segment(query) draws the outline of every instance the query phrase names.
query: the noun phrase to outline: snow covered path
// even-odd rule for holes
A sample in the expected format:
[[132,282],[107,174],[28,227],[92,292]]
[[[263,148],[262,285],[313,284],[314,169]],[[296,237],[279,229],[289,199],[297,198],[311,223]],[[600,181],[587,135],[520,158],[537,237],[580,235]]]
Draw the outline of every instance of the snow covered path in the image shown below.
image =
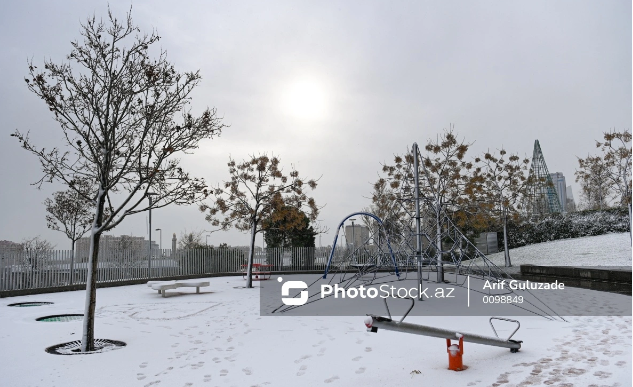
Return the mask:
[[[445,340],[386,331],[367,333],[361,317],[259,317],[258,289],[234,289],[243,284],[240,277],[209,278],[211,285],[200,294],[189,288],[178,289],[165,299],[144,285],[99,289],[98,294],[97,337],[125,341],[128,347],[114,351],[91,355],[57,356],[44,353],[46,347],[80,338],[81,322],[35,322],[36,317],[62,313],[81,313],[85,292],[80,291],[0,299],[0,344],[1,384],[9,386],[175,386],[303,386],[326,385],[355,386],[521,386],[525,385],[604,386],[631,386],[631,317],[574,317],[568,322],[553,322],[540,317],[521,317],[521,329],[515,337],[524,341],[522,350],[515,354],[506,349],[465,343],[464,364],[470,368],[462,372],[448,371]],[[407,321],[489,335],[491,331],[486,317],[409,317]],[[7,307],[9,303],[35,300],[55,302],[47,306],[23,308]],[[500,335],[510,334],[510,325],[500,328]]]

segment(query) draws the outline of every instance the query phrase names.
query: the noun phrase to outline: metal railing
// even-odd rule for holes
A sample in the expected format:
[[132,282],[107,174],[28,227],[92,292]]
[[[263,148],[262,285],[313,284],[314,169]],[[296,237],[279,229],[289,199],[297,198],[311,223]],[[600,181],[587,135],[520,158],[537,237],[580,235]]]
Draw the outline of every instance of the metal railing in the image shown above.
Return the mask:
[[[237,273],[244,270],[248,260],[248,249],[234,248],[195,249],[174,251],[154,249],[149,263],[147,251],[143,249],[99,251],[97,278],[97,283],[112,283],[151,278],[166,279],[178,276],[226,273]],[[35,253],[16,250],[0,250],[0,291],[52,288],[62,286],[86,284],[88,265],[87,254],[75,253],[69,250],[46,250]],[[260,249],[255,252],[254,263],[267,264],[271,265],[271,271],[324,270],[330,253],[330,247],[317,248],[278,248]],[[333,263],[340,266],[345,264],[344,259],[346,252],[344,248],[335,252]]]

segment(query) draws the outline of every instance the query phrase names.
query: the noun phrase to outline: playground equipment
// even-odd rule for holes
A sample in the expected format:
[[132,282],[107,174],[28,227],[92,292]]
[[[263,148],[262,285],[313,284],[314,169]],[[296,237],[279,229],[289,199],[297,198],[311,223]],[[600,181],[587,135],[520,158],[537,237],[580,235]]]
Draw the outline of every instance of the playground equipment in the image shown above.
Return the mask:
[[[495,317],[490,318],[490,324],[496,337],[486,336],[469,333],[460,333],[458,331],[403,322],[413,307],[415,302],[414,298],[409,298],[412,302],[411,306],[399,321],[394,321],[391,316],[387,303],[387,298],[384,299],[386,310],[389,317],[385,317],[369,314],[365,321],[365,325],[368,331],[377,333],[379,328],[394,331],[446,339],[447,347],[447,351],[449,355],[449,369],[459,371],[466,369],[463,365],[462,357],[464,350],[464,342],[469,342],[478,344],[509,348],[512,353],[519,352],[522,341],[511,339],[520,327],[519,321],[505,318]],[[517,327],[507,339],[499,338],[492,322],[494,320],[502,320],[516,323]],[[452,344],[451,339],[459,340],[458,344]]]
[[452,344],[450,339],[446,339],[447,345],[447,352],[449,355],[449,370],[460,371],[465,369],[462,358],[463,352],[463,336],[459,333],[459,344]]
[[[309,295],[307,304],[324,299],[318,287],[325,280],[330,285],[345,289],[363,286],[376,286],[387,283],[408,280],[414,275],[419,289],[423,288],[423,282],[447,283],[466,289],[468,279],[497,283],[513,279],[504,270],[493,263],[471,242],[451,220],[451,204],[445,201],[435,179],[426,168],[418,147],[415,142],[393,174],[388,175],[385,185],[386,190],[381,197],[381,216],[367,212],[355,212],[342,219],[337,229],[323,275],[308,285]],[[506,287],[494,294],[522,294],[524,301],[519,304],[509,304],[547,319],[562,318],[528,290],[513,290]],[[359,242],[357,235],[346,235],[348,228],[353,234],[357,227],[344,227],[347,221],[355,221],[366,230]],[[280,305],[272,313],[287,312],[302,305]],[[476,292],[486,296],[491,293],[470,288],[468,292]],[[419,291],[418,300],[423,301],[423,294]]]

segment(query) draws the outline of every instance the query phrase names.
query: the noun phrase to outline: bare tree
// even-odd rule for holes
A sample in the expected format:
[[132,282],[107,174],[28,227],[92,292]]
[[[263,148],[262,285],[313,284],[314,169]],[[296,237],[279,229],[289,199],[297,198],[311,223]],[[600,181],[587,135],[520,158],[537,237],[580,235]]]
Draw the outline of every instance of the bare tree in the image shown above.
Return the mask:
[[205,248],[206,247],[202,240],[202,236],[205,231],[196,231],[188,232],[185,230],[180,236],[178,244],[178,248],[184,250]]
[[629,220],[631,224],[631,196],[632,172],[631,168],[632,154],[631,143],[632,135],[629,129],[621,132],[611,131],[603,133],[604,142],[596,141],[596,147],[601,150],[602,155],[596,156],[589,156],[584,159],[578,158],[579,168],[576,172],[576,181],[581,183],[582,191],[585,207],[591,209],[601,209],[609,204],[612,198],[618,201],[619,205],[628,209],[629,215]]
[[610,184],[615,194],[619,196],[619,205],[628,208],[630,228],[630,235],[633,235],[631,230],[632,202],[632,147],[631,149],[632,134],[630,130],[624,130],[621,132],[605,132],[603,136],[605,142],[596,142],[597,147],[601,149],[604,155],[603,159],[608,171],[607,173]]
[[[55,192],[52,199],[48,198],[44,201],[45,208],[47,212],[46,219],[48,228],[54,230],[63,232],[71,241],[70,283],[72,286],[74,279],[75,244],[92,226],[94,214],[94,206],[92,201],[86,199],[87,193],[89,186],[85,181],[76,185],[76,189],[71,189]],[[79,195],[78,191],[85,192]]]
[[585,209],[602,209],[608,207],[613,190],[609,180],[609,169],[603,159],[599,156],[588,156],[584,159],[578,158],[579,168],[575,171],[576,181],[580,183],[581,187],[581,193],[583,200]]
[[[101,239],[101,244],[105,253],[105,257],[113,267],[121,269],[129,276],[132,274],[132,269],[138,268],[142,265],[146,249],[146,244],[144,238],[125,235],[121,235],[120,237],[104,236],[104,239]],[[105,238],[105,243],[103,243]]]
[[[441,247],[442,241],[441,218],[445,212],[455,214],[468,208],[468,202],[464,193],[469,179],[469,171],[472,167],[472,163],[464,160],[466,154],[471,144],[459,140],[452,127],[434,140],[430,139],[425,147],[426,153],[422,155],[422,167],[419,172],[421,194],[432,211],[436,226],[435,234],[438,268],[438,280],[443,281],[443,275]],[[411,167],[414,161],[412,155],[408,154],[404,157],[396,156],[394,160],[395,165],[383,165],[383,172],[387,174],[386,178],[391,188],[395,190],[407,183],[410,185],[414,178]]]
[[467,191],[474,202],[478,203],[482,213],[488,213],[499,218],[503,227],[504,239],[505,266],[510,267],[511,263],[508,247],[507,228],[507,220],[509,215],[517,218],[520,213],[520,200],[523,195],[523,189],[527,180],[526,173],[530,160],[526,158],[522,160],[516,155],[512,154],[506,158],[507,152],[502,149],[496,154],[485,151],[483,158],[475,157],[475,167],[472,174]]
[[37,236],[33,238],[23,240],[21,244],[21,265],[29,271],[29,282],[31,287],[38,286],[35,282],[35,271],[46,268],[50,262],[53,256],[53,250],[55,246],[48,241]]
[[247,268],[247,287],[252,289],[252,268],[256,234],[265,230],[264,220],[270,218],[275,210],[282,209],[285,205],[300,209],[306,206],[309,219],[315,221],[318,215],[318,208],[313,198],[306,196],[305,188],[315,189],[317,185],[316,180],[306,180],[300,177],[298,171],[292,169],[288,175],[284,174],[280,166],[280,160],[276,157],[269,157],[265,155],[251,156],[250,160],[245,160],[238,164],[231,158],[228,164],[230,179],[213,190],[214,201],[210,205],[205,204],[200,207],[201,211],[207,212],[206,219],[214,226],[225,230],[234,227],[241,231],[250,231],[250,244]]
[[382,221],[384,230],[381,230],[378,223],[374,219],[370,219],[363,217],[365,224],[379,240],[374,241],[379,247],[385,242],[388,235],[392,244],[401,243],[404,229],[400,221],[403,218],[408,215],[405,209],[408,203],[400,203],[399,191],[391,186],[386,179],[381,177],[373,185],[373,190],[371,198],[372,204],[364,210],[378,216]]
[[26,81],[29,89],[44,101],[61,128],[66,144],[64,148],[43,149],[35,145],[26,134],[16,131],[13,135],[20,140],[22,147],[38,156],[44,173],[39,185],[46,181],[60,181],[81,195],[86,194],[76,189],[76,182],[85,180],[91,184],[91,195],[84,198],[94,203],[95,211],[91,232],[86,304],[81,350],[88,351],[94,350],[94,322],[96,298],[96,275],[100,238],[103,233],[119,225],[126,217],[149,209],[145,199],[153,194],[152,208],[160,208],[172,204],[191,204],[207,196],[204,180],[192,177],[184,171],[175,155],[197,149],[199,141],[218,135],[224,126],[214,110],[207,109],[199,116],[194,116],[188,106],[191,92],[200,82],[200,72],[179,73],[167,60],[165,51],[161,51],[156,59],[150,59],[149,49],[160,38],[156,33],[144,34],[133,24],[130,13],[122,20],[116,19],[109,10],[107,22],[91,17],[81,27],[82,42],[72,41],[73,48],[67,59],[70,63],[56,64],[49,60],[45,62],[44,70],[39,70],[33,63],[29,63],[30,74]]

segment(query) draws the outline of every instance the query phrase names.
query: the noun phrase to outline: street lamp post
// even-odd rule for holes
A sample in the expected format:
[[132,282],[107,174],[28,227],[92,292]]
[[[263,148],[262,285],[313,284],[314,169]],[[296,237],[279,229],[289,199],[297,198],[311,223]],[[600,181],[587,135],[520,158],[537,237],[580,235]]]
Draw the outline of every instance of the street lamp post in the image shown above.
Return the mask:
[[207,234],[205,237],[205,244],[208,248],[208,238],[210,235],[211,234]]
[[352,257],[356,256],[355,255],[355,230],[354,221],[357,219],[352,219],[354,218],[350,219],[350,220],[352,224]]
[[146,194],[149,200],[149,231],[148,252],[148,278],[151,279],[151,267],[152,247],[151,239],[152,227],[152,211],[151,213],[152,205],[152,196],[158,195],[155,193],[148,193]]

